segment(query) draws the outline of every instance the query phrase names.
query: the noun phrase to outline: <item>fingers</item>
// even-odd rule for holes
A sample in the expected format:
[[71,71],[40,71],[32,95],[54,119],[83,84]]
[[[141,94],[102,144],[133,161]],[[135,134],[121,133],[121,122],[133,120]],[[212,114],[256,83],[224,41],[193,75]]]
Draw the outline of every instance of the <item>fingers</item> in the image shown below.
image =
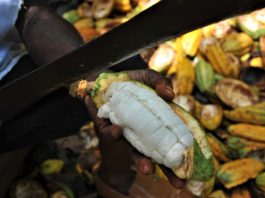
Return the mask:
[[153,70],[130,70],[132,71],[128,71],[128,74],[131,79],[134,80],[141,82],[151,87],[157,91],[158,95],[162,97],[164,99],[170,101],[174,99],[175,95],[174,95],[172,82],[167,78],[157,72]]
[[163,172],[167,177],[170,183],[177,189],[183,188],[184,187],[186,182],[184,181],[186,180],[183,180],[175,176],[175,174],[171,171],[173,170],[171,170],[166,167],[162,165],[159,165],[159,166]]
[[114,138],[118,138],[121,137],[122,133],[122,128],[116,125],[112,125],[110,121],[106,119],[99,118],[97,115],[98,110],[97,109],[94,104],[92,100],[89,96],[86,96],[85,99],[85,104],[87,108],[89,114],[96,127],[97,127],[100,133],[104,134],[109,135]]
[[[160,97],[161,97],[165,100],[170,101],[174,99],[175,95],[171,86],[169,86],[168,82],[165,80],[162,80],[158,81],[155,87],[155,89]],[[172,84],[171,81],[170,83]]]
[[155,169],[155,167],[151,160],[148,158],[139,153],[138,151],[132,148],[131,153],[132,151],[132,158],[133,162],[135,165],[138,171],[145,175],[149,175],[154,173]]

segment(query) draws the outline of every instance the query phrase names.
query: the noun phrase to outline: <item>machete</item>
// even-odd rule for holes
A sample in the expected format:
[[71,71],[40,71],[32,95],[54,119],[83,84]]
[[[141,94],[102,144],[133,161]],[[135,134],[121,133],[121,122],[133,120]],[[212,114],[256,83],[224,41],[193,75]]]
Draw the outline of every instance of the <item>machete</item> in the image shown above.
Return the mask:
[[[0,89],[0,123],[4,123],[12,118],[20,112],[24,110],[46,95],[62,87],[67,86],[72,82],[81,78],[100,71],[123,61],[131,57],[140,52],[145,48],[154,46],[162,42],[192,30],[221,20],[230,17],[248,12],[265,7],[265,0],[163,0],[138,15],[132,19],[89,43],[49,64],[45,65],[29,74],[5,86]],[[19,102],[16,101],[19,97]]]

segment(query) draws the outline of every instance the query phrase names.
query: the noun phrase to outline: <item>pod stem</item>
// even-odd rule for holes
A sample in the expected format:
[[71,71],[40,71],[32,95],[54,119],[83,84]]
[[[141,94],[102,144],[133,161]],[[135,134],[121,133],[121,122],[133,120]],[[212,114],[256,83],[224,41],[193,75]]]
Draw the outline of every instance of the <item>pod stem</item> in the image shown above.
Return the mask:
[[95,84],[95,81],[94,81],[81,80],[77,81],[71,84],[69,90],[69,94],[74,97],[76,97],[82,100],[86,97],[84,96],[90,96],[92,91]]

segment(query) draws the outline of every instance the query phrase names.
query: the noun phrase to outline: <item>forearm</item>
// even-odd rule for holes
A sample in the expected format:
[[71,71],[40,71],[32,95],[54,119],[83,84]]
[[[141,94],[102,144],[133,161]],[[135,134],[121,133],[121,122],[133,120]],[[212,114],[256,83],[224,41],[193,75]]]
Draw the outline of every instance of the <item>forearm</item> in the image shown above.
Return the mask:
[[42,65],[52,61],[79,47],[83,43],[82,39],[79,34],[72,25],[67,22],[59,16],[52,10],[46,7],[35,4],[30,4],[25,6],[27,7],[21,10],[16,25],[18,31],[32,58],[37,65]]

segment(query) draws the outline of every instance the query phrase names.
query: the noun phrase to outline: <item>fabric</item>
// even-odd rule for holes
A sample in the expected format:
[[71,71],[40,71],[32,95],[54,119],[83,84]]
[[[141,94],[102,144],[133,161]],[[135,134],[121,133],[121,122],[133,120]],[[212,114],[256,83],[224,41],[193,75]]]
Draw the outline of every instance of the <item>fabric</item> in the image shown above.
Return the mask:
[[22,0],[1,0],[0,3],[0,80],[12,69],[21,57],[27,53],[26,49],[20,41],[19,37],[14,27],[21,6],[23,2]]

